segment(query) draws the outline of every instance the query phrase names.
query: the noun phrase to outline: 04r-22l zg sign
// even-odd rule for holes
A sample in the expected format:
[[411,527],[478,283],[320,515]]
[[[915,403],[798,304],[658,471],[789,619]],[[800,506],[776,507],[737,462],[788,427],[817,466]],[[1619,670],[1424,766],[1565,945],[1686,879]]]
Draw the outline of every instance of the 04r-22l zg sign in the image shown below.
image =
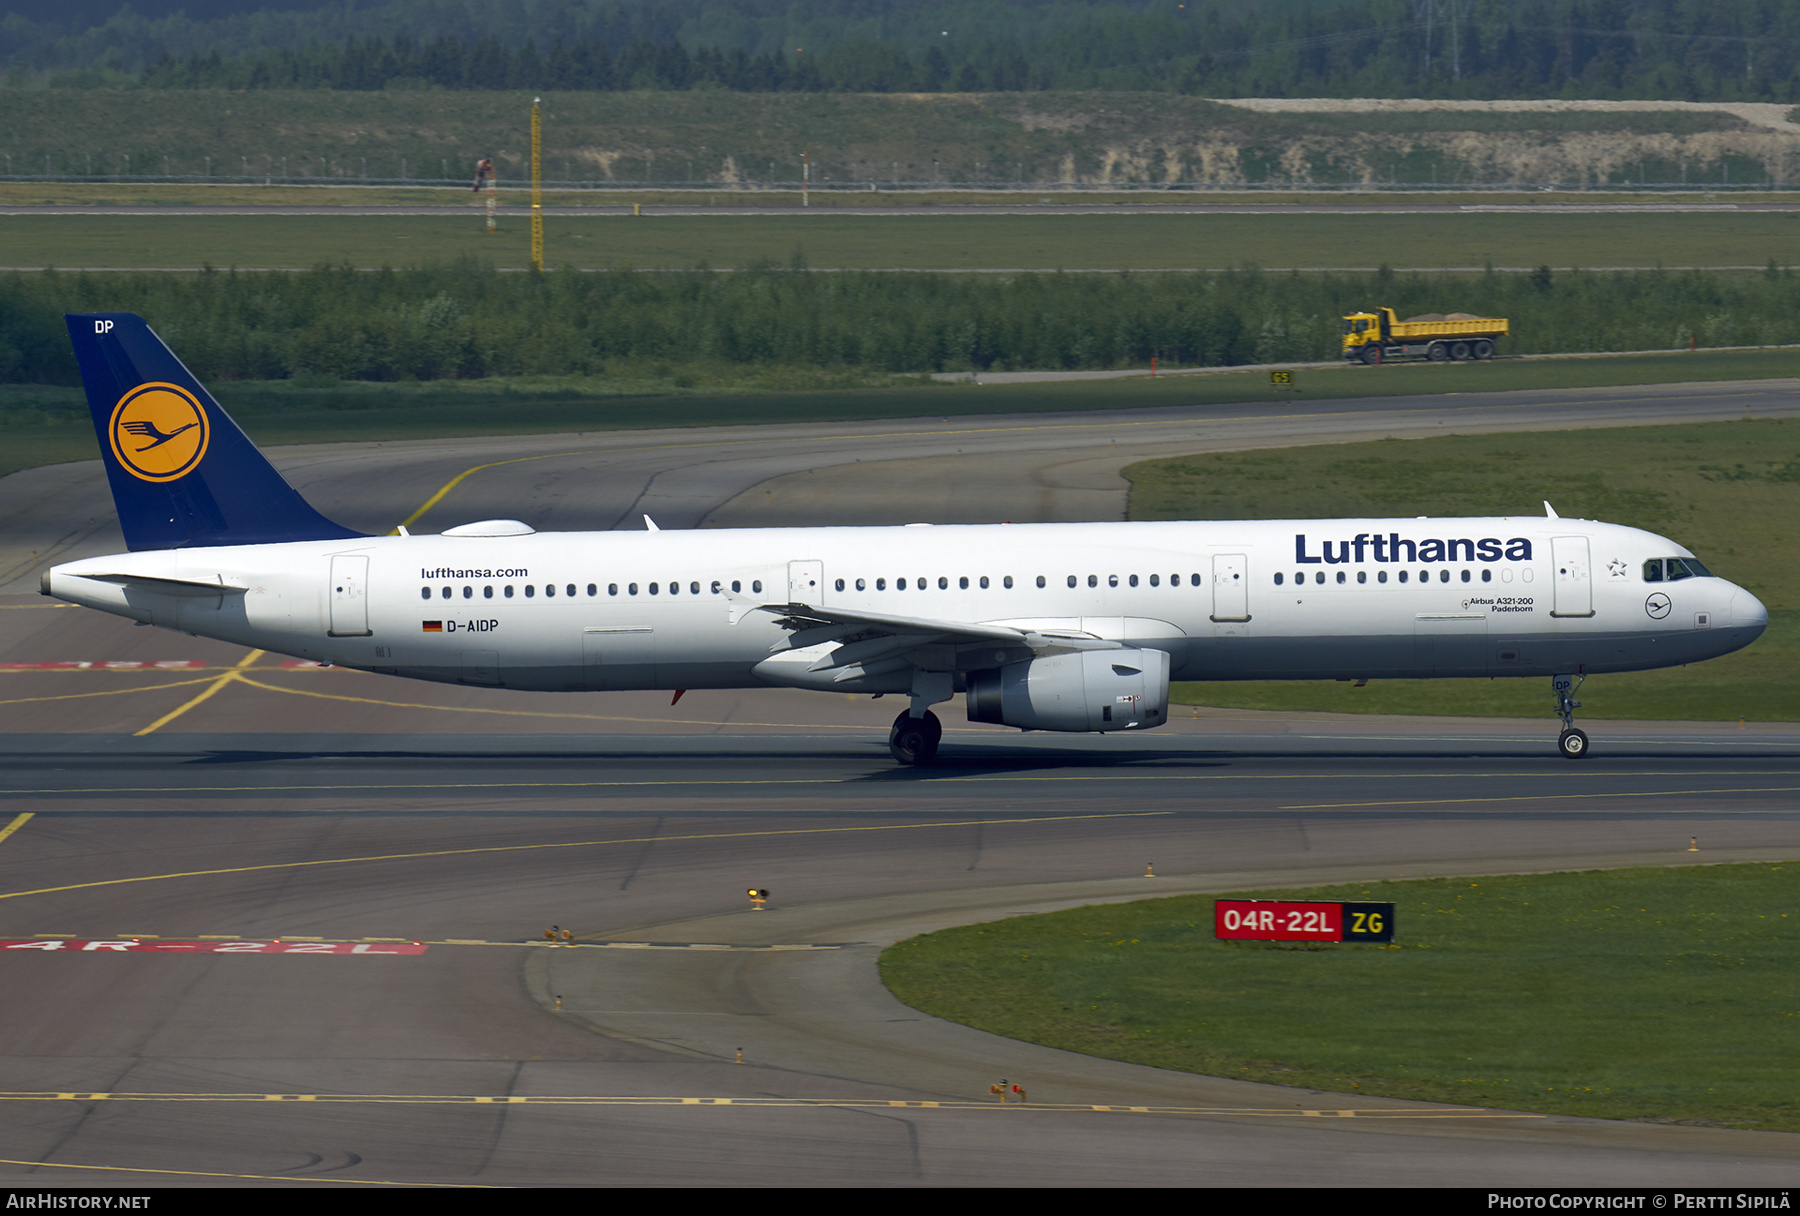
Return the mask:
[[1215,905],[1215,937],[1221,940],[1252,940],[1392,943],[1394,933],[1394,904],[1371,902],[1313,902],[1242,900],[1216,900]]

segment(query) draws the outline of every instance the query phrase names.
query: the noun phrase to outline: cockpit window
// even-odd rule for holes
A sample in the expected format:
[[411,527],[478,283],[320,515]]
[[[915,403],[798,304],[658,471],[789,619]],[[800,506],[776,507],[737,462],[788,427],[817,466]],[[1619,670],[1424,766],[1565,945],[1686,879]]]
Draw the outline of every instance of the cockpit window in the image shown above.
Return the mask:
[[1710,571],[1695,558],[1650,559],[1644,563],[1644,582],[1678,581],[1692,577],[1710,577]]

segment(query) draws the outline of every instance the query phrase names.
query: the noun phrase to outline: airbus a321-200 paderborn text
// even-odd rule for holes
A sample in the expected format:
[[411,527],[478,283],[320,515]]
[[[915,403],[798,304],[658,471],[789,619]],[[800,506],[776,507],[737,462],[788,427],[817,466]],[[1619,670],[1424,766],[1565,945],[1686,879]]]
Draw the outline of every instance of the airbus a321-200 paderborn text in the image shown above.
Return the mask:
[[67,317],[129,553],[58,564],[42,578],[44,594],[146,623],[302,658],[402,677],[500,688],[567,691],[782,687],[909,697],[889,736],[899,763],[931,763],[942,732],[932,706],[964,693],[968,719],[1029,730],[1099,732],[1154,728],[1167,720],[1170,680],[1357,680],[1450,677],[1551,677],[1563,755],[1585,757],[1589,740],[1573,723],[1574,691],[1585,675],[1687,664],[1739,650],[1764,632],[1768,613],[1754,595],[1711,573],[1682,545],[1636,528],[1545,515],[1528,517],[1169,522],[660,531],[541,533],[514,519],[471,522],[436,535],[366,536],[333,523],[299,497],[141,317],[116,312]]

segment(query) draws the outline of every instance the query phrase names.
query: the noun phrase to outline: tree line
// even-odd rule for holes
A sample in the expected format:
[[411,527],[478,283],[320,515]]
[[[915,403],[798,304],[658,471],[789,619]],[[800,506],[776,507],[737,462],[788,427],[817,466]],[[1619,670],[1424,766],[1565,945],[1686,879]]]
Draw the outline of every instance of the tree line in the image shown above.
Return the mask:
[[276,380],[307,375],[378,381],[532,375],[604,375],[647,367],[855,369],[873,373],[1141,367],[1157,356],[1167,365],[1216,366],[1335,358],[1344,314],[1382,304],[1402,315],[1455,311],[1509,317],[1513,329],[1500,354],[1687,348],[1800,343],[1800,277],[1772,265],[1761,275],[1661,271],[1488,273],[1466,278],[1388,272],[1308,274],[1257,271],[993,275],[881,272],[811,273],[796,267],[763,266],[740,271],[502,274],[468,265],[372,272],[323,266],[307,273],[212,271],[197,274],[11,272],[0,295],[0,383],[79,383],[62,318],[64,312],[131,311],[143,315],[202,380]]
[[1374,0],[1321,4],[1290,0],[1232,7],[1179,0],[968,0],[955,4],[884,0],[793,6],[782,0],[544,0],[497,7],[465,0],[390,0],[370,5],[223,14],[201,22],[177,13],[154,20],[125,8],[101,25],[77,30],[55,20],[52,9],[0,19],[0,59],[17,71],[62,70],[66,84],[105,83],[174,88],[499,89],[885,92],[1079,89],[1172,91],[1206,96],[1569,97],[1792,101],[1800,81],[1800,0],[1668,0],[1651,7],[1618,0]]

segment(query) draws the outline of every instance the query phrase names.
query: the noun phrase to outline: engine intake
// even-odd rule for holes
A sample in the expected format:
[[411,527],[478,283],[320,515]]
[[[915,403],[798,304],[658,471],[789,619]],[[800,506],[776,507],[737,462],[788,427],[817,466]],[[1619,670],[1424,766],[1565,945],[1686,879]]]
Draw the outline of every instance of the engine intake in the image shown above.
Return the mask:
[[1121,648],[1083,651],[1047,657],[969,673],[966,678],[966,703],[968,720],[1039,730],[1093,732],[1156,727],[1166,722],[1169,685],[1170,655],[1162,650]]

